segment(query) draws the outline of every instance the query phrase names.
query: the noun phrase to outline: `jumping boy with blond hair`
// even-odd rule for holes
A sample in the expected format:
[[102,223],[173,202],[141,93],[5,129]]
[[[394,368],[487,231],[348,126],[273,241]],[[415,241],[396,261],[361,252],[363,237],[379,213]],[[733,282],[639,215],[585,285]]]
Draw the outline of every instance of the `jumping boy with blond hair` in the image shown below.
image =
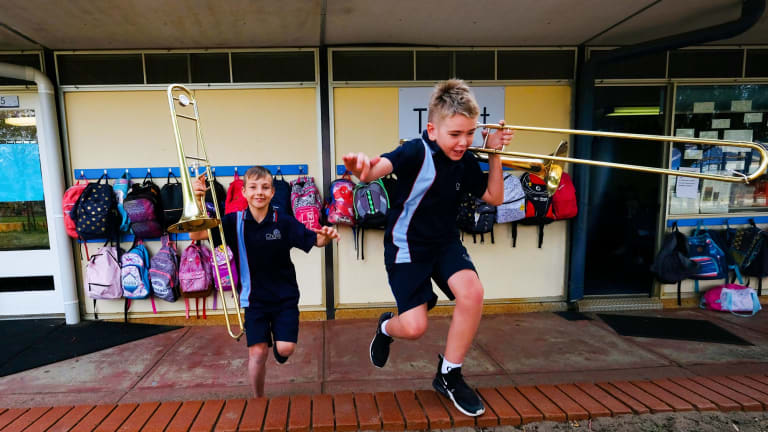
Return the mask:
[[[392,151],[370,159],[364,153],[349,153],[343,157],[346,168],[364,182],[369,182],[394,172],[398,178],[397,185],[390,195],[391,207],[388,217],[384,240],[385,264],[390,285],[397,304],[398,315],[387,312],[381,315],[370,348],[370,357],[374,366],[383,367],[386,363],[393,338],[419,339],[427,329],[427,313],[437,302],[430,279],[456,304],[449,330],[444,355],[439,355],[438,368],[433,387],[453,402],[457,409],[469,416],[478,416],[484,412],[483,402],[464,380],[461,372],[462,364],[475,336],[481,318],[484,290],[470,257],[460,241],[456,221],[461,194],[469,192],[495,206],[503,202],[503,183],[501,162],[498,155],[490,155],[487,181],[474,155],[466,151],[472,144],[480,108],[464,81],[453,79],[438,84],[432,94],[429,106],[427,127],[421,138],[408,141]],[[487,148],[500,149],[509,142],[513,134],[509,129],[488,135]]]
[[[248,350],[248,376],[254,395],[260,397],[264,395],[266,364],[270,345],[278,363],[284,363],[295,350],[299,328],[299,293],[294,266],[290,258],[290,250],[295,247],[308,253],[313,246],[323,247],[340,237],[334,228],[326,226],[311,231],[292,216],[272,207],[271,202],[274,195],[273,178],[270,172],[262,166],[255,166],[246,171],[242,193],[249,205],[245,211],[227,214],[221,218],[227,244],[231,245],[241,280],[240,304],[245,310],[245,328]],[[194,189],[198,198],[204,195],[206,188],[202,177],[194,181]],[[207,232],[194,232],[189,235],[193,241],[207,238]]]

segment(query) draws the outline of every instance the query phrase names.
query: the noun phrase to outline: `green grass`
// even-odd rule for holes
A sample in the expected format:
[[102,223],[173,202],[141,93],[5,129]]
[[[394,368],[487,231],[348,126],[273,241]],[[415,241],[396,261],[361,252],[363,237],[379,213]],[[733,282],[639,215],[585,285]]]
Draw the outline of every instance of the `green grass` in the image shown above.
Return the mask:
[[51,246],[49,246],[48,232],[0,232],[0,250],[40,249],[47,249]]

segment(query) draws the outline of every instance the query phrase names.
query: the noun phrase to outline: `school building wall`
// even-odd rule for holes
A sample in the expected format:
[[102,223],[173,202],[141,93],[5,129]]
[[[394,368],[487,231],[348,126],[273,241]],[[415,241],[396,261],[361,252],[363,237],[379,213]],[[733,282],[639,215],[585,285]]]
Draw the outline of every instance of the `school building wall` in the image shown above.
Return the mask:
[[[491,245],[489,236],[485,235],[485,244],[473,243],[472,235],[465,235],[464,243],[477,269],[484,286],[486,303],[566,300],[565,282],[567,247],[567,223],[555,222],[545,227],[543,247],[537,248],[537,227],[519,225],[517,247],[513,248],[510,224],[499,224],[494,227],[495,243]],[[364,152],[371,156],[389,151],[398,145],[398,87],[338,87],[333,90],[333,132],[335,164],[343,164],[342,156],[349,152]],[[366,230],[364,244],[365,260],[357,260],[351,228],[340,228],[342,238],[335,253],[336,297],[338,309],[395,305],[387,280],[383,258],[383,230]],[[571,87],[566,85],[522,85],[505,87],[505,116],[507,123],[560,128],[569,128],[571,115]],[[526,132],[517,132],[509,148],[523,152],[550,153],[564,136]],[[436,288],[442,301],[448,299]]]
[[[316,88],[280,88],[276,89],[214,89],[193,91],[199,103],[200,122],[211,165],[253,165],[308,164],[309,174],[322,182],[318,125],[318,96]],[[75,169],[140,168],[178,166],[178,157],[165,90],[127,90],[123,91],[69,91],[64,93],[67,139],[71,166]],[[300,306],[305,311],[324,310],[323,250],[315,248],[308,254],[296,249],[292,253],[301,293]],[[97,307],[99,317],[122,316],[123,301],[98,300]],[[156,300],[157,310],[178,316],[184,312],[184,300],[172,303]],[[150,300],[132,301],[130,312],[133,317],[152,316]],[[183,129],[185,151],[189,154],[196,154],[196,143],[190,130]],[[79,288],[86,318],[93,318],[93,303],[87,296],[81,283]],[[151,256],[160,248],[160,241],[147,241]],[[85,267],[85,249],[81,244],[80,281]],[[233,177],[218,177],[226,189]],[[167,178],[154,177],[155,183],[162,187]],[[189,241],[178,241],[179,253],[188,245]],[[89,252],[93,253],[101,244],[88,243]],[[124,242],[121,247],[128,249],[132,243]],[[209,310],[213,303],[210,296],[207,301]],[[132,178],[133,182],[141,182],[143,178]],[[296,176],[285,176],[288,182]]]

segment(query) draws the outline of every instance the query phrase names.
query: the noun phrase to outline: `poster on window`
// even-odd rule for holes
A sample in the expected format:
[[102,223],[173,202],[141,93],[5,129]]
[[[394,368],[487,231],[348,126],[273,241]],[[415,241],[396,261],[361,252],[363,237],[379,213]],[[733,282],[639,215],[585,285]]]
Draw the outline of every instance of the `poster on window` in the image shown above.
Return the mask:
[[[410,139],[420,137],[428,122],[428,103],[434,87],[407,87],[399,89],[399,139]],[[505,91],[504,87],[471,87],[479,106],[479,114],[478,121],[482,123],[495,123],[504,118],[504,103]],[[478,129],[475,134],[473,142],[474,146],[482,145],[482,132]]]

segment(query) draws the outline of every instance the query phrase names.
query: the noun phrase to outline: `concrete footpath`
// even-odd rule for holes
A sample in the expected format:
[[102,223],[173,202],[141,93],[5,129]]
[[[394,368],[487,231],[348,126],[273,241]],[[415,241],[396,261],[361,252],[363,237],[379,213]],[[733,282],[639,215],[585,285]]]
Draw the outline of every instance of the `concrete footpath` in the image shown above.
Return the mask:
[[266,398],[252,399],[246,378],[247,359],[244,339],[235,343],[221,326],[187,327],[76,358],[0,378],[0,432],[53,431],[57,432],[202,431],[392,430],[513,425],[542,420],[565,421],[616,415],[686,411],[764,411],[768,405],[768,312],[748,318],[694,309],[624,312],[629,315],[708,320],[754,344],[750,346],[620,336],[593,313],[584,314],[594,319],[570,321],[553,313],[486,315],[463,368],[467,383],[478,388],[489,409],[477,420],[463,416],[430,389],[449,324],[449,317],[431,317],[427,334],[419,341],[395,341],[387,367],[375,369],[367,357],[375,319],[302,322],[297,351],[284,366],[268,360]]

